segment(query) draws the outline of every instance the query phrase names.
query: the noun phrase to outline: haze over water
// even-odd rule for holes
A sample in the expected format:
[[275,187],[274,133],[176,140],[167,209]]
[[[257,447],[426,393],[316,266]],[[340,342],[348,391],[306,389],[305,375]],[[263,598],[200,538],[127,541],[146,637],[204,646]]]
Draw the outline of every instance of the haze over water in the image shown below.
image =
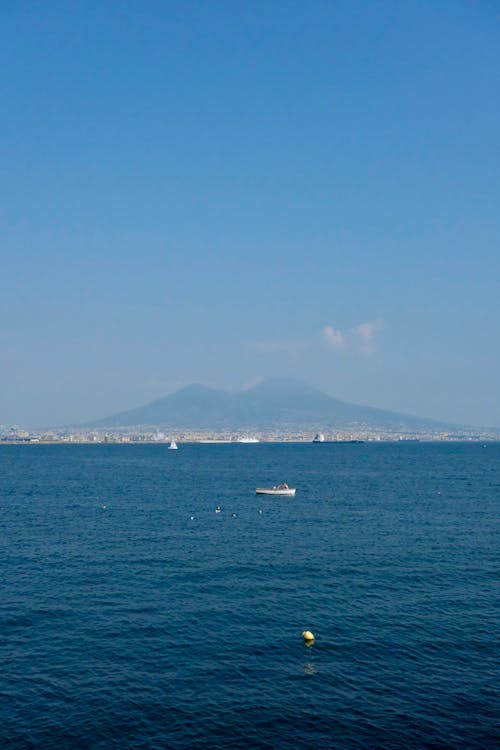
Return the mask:
[[[183,445],[175,452],[162,445],[104,446],[5,446],[0,448],[3,593],[0,603],[0,646],[2,658],[0,741],[2,748],[316,748],[494,748],[499,741],[498,564],[500,444]],[[257,497],[255,487],[285,480],[298,491],[295,499]],[[303,629],[312,629],[317,641],[308,649],[300,637]]]

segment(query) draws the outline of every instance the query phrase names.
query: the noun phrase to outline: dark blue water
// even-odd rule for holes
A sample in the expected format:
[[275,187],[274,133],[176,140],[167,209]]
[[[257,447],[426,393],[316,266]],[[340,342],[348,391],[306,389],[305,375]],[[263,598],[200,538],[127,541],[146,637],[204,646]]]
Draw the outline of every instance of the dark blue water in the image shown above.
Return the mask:
[[[0,603],[0,748],[286,748],[494,748],[500,744],[499,590],[500,444],[455,444],[255,445],[181,445],[176,453],[163,446],[5,446],[0,448],[0,528],[2,585]],[[257,497],[253,488],[285,480],[298,488],[296,499]],[[315,645],[307,648],[300,635],[305,628],[316,634]]]

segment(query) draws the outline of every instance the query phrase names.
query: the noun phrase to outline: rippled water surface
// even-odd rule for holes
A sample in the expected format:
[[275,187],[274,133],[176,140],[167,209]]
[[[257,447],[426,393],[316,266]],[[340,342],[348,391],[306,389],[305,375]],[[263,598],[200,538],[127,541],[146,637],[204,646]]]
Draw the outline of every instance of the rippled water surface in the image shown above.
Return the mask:
[[[171,452],[164,445],[97,446],[0,446],[0,517],[2,589],[0,600],[0,748],[291,748],[491,748],[500,746],[499,591],[500,444],[184,445]],[[295,499],[256,497],[254,487],[284,481],[298,488]],[[305,628],[316,634],[315,645],[307,648],[300,635]]]

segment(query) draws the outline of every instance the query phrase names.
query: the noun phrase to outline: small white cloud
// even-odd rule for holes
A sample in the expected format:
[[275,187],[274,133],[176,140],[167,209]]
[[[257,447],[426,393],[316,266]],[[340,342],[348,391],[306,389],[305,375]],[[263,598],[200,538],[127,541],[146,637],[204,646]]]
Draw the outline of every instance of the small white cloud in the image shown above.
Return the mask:
[[328,325],[323,330],[323,335],[329,346],[335,349],[342,349],[345,345],[345,338],[341,331],[333,328],[332,326]]
[[383,326],[383,322],[380,318],[374,321],[368,321],[360,324],[354,329],[357,340],[363,354],[370,356],[374,354],[376,350],[376,344],[375,337],[377,333]]

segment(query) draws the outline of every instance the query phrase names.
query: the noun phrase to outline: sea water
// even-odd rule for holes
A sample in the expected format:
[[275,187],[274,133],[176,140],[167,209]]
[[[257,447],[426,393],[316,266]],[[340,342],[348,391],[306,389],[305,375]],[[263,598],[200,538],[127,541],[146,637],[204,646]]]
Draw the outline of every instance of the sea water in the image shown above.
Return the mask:
[[[175,452],[166,445],[0,446],[0,543],[2,582],[0,602],[0,747],[48,749],[227,748],[491,748],[500,746],[499,571],[500,444],[486,444],[263,444],[181,445]],[[295,498],[255,496],[255,488],[285,481],[298,490]],[[314,632],[314,646],[303,644],[302,630]]]

